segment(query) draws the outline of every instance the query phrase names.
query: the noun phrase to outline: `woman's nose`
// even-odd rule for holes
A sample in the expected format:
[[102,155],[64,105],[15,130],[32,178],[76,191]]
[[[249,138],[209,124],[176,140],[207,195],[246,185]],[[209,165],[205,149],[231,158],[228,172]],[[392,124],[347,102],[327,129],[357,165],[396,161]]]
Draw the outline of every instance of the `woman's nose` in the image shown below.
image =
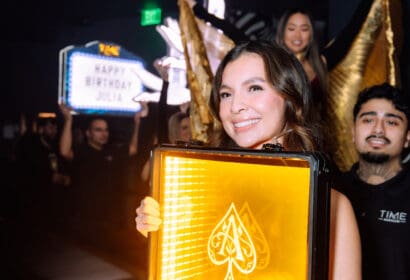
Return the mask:
[[241,112],[242,111],[246,110],[247,106],[246,103],[240,95],[235,95],[232,100],[231,107],[231,113],[232,113],[236,114]]
[[299,38],[297,37],[301,37],[301,33],[300,30],[295,30],[293,33],[294,37]]

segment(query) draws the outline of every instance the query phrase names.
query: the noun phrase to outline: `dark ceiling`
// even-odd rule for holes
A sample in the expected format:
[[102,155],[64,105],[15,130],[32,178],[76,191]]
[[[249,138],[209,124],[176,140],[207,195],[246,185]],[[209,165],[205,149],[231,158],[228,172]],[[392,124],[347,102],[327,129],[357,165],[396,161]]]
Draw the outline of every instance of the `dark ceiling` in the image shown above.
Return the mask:
[[[154,26],[141,27],[139,23],[141,9],[150,5],[156,5],[162,8],[164,17],[169,16],[177,18],[178,14],[177,0],[40,0],[36,1],[29,0],[7,1],[1,11],[1,25],[3,29],[1,40],[2,53],[6,54],[3,59],[4,98],[0,108],[1,119],[17,118],[21,112],[33,114],[39,111],[57,111],[58,73],[58,51],[68,45],[81,45],[94,40],[104,40],[114,42],[143,58],[149,69],[153,71],[152,62],[157,58],[166,54],[166,44],[156,31]],[[304,1],[300,0],[282,1],[268,1],[256,0],[250,1],[232,0],[226,2],[228,8],[256,11],[271,16],[279,15],[287,6],[308,6],[316,2],[312,7],[316,14],[322,16],[327,5],[321,4],[328,1]]]
[[[71,25],[77,27],[88,25],[98,22],[109,20],[124,18],[139,18],[141,9],[150,5],[154,5],[162,8],[164,16],[176,16],[178,8],[177,5],[177,0],[121,0],[117,1],[109,0],[43,0],[37,1],[24,0],[20,1],[8,1],[5,8],[1,10],[3,13],[2,20],[6,29],[3,33],[2,40],[13,41],[49,42],[54,40],[63,26]],[[300,0],[278,1],[255,0],[251,1],[237,0],[227,0],[226,4],[228,8],[248,10],[256,11],[267,16],[278,16],[282,13],[284,9],[291,7],[303,7],[311,9],[316,18],[325,20],[328,12],[328,1],[324,0]],[[198,3],[203,2],[199,0]]]
[[[177,0],[25,0],[19,1],[8,1],[2,5],[0,18],[2,30],[1,36],[2,66],[2,86],[1,119],[16,119],[21,112],[28,113],[35,113],[39,111],[57,111],[58,73],[58,51],[68,45],[81,45],[94,40],[104,40],[114,42],[143,58],[151,71],[153,60],[166,54],[166,44],[156,31],[154,26],[141,27],[139,22],[141,9],[153,3],[162,8],[164,17],[169,16],[177,18],[178,14]],[[256,11],[267,16],[279,17],[284,9],[292,7],[303,7],[311,10],[315,18],[326,22],[340,21],[333,25],[340,29],[349,18],[360,0],[346,0],[342,3],[338,0],[289,0],[285,1],[259,0],[246,1],[242,0],[226,0],[228,8]],[[405,8],[408,8],[409,0],[405,0]],[[328,13],[332,14],[331,19],[328,21]]]

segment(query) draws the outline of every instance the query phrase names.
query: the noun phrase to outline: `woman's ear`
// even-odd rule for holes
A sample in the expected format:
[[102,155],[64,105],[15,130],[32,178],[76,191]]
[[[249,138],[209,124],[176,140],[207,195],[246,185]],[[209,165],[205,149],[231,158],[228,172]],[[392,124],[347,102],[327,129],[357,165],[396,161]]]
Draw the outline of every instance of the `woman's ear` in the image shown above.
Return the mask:
[[404,148],[408,148],[409,147],[410,139],[410,130],[407,131],[406,139],[404,143]]

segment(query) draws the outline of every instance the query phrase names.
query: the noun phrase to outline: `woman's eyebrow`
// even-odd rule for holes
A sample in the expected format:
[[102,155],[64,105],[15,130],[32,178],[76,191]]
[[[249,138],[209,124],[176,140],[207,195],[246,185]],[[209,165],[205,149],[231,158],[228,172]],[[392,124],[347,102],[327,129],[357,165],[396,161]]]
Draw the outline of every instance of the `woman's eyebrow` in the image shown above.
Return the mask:
[[[246,85],[257,82],[264,82],[265,84],[266,80],[264,78],[258,77],[253,77],[248,79],[247,79],[240,84],[242,85]],[[233,88],[225,84],[221,84],[220,89],[221,90],[227,89],[231,89]]]
[[227,85],[223,84],[222,83],[219,90],[221,90],[219,91],[224,90],[231,89],[231,87]]
[[267,81],[263,78],[259,77],[254,77],[250,78],[244,81],[242,84],[247,84],[257,82],[265,82]]

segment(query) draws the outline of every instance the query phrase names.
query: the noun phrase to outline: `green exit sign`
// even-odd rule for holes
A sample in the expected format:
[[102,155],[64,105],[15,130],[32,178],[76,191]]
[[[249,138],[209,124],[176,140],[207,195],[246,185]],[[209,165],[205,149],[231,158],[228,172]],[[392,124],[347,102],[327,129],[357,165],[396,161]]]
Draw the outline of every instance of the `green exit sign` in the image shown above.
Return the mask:
[[143,9],[141,12],[141,25],[143,26],[152,25],[156,25],[161,23],[162,10],[159,8],[152,8],[148,9]]

